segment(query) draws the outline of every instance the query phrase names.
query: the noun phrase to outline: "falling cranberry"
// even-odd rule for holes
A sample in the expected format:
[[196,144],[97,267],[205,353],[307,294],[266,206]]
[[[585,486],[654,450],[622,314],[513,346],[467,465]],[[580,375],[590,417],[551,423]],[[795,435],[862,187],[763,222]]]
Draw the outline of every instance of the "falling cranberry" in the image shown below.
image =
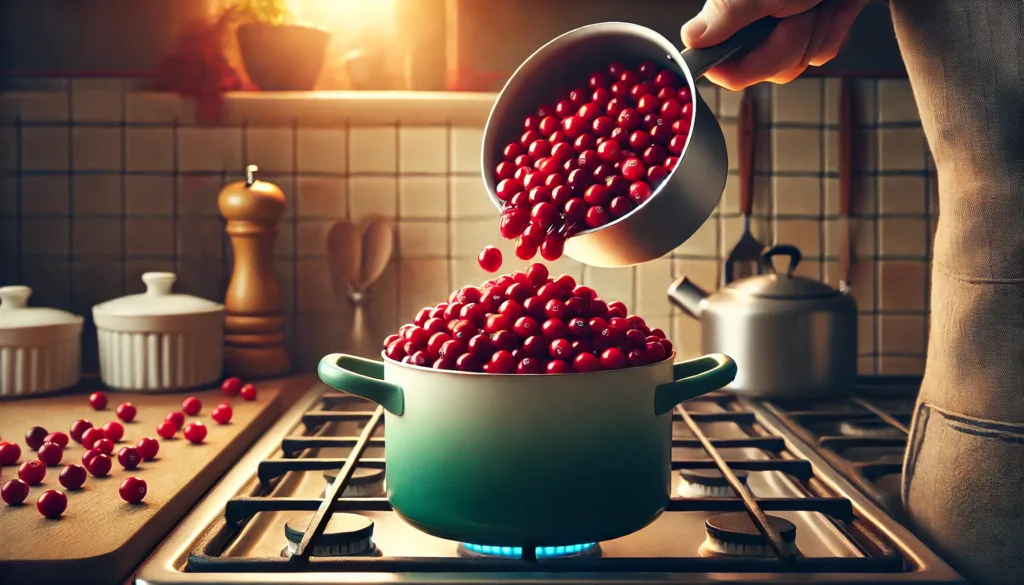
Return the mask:
[[134,447],[124,447],[119,450],[117,457],[118,462],[125,470],[132,470],[137,468],[142,459],[138,450]]
[[197,421],[198,422],[192,422],[184,427],[183,432],[184,437],[190,442],[194,444],[198,444],[203,442],[207,435],[207,428],[202,423]]
[[89,420],[85,419],[78,419],[70,427],[69,432],[70,438],[76,442],[81,443],[83,433],[93,426]]
[[223,396],[233,396],[237,395],[244,384],[244,381],[238,377],[229,377],[222,382],[221,389]]
[[11,479],[4,483],[0,491],[0,497],[7,505],[19,505],[25,500],[29,493],[30,489],[27,483],[20,479]]
[[180,430],[183,426],[185,422],[184,414],[178,411],[172,411],[165,416],[165,421],[168,421],[174,424],[176,430]]
[[91,407],[95,410],[102,410],[106,408],[107,402],[107,397],[105,393],[101,391],[97,391],[92,393],[88,398],[88,401]]
[[256,386],[251,383],[246,383],[240,390],[240,396],[243,400],[248,401],[252,401],[256,400],[257,396],[257,390]]
[[21,449],[19,445],[12,442],[4,441],[0,443],[0,465],[7,466],[15,464],[21,456]]
[[85,483],[87,476],[86,470],[82,465],[72,464],[64,467],[59,474],[58,479],[62,486],[69,490],[77,490]]
[[183,400],[181,404],[182,410],[184,413],[190,416],[194,416],[198,415],[202,408],[202,404],[198,398],[194,396],[190,396]]
[[88,450],[94,447],[95,443],[102,439],[106,438],[105,432],[99,428],[93,427],[88,429],[83,433],[81,442],[84,448]]
[[136,448],[144,461],[154,460],[159,450],[159,441],[151,437],[144,437],[138,441]]
[[67,497],[63,492],[56,490],[47,490],[41,494],[37,501],[36,506],[40,514],[49,519],[55,519],[60,517],[66,509],[67,505]]
[[119,423],[115,421],[110,421],[103,426],[102,429],[107,438],[111,441],[115,443],[120,441],[124,434],[124,427]]
[[42,427],[37,426],[31,428],[26,432],[25,439],[26,445],[33,450],[38,450],[45,440],[45,437],[49,434],[47,430]]
[[87,464],[85,464],[86,469],[95,477],[104,477],[109,473],[112,467],[112,459],[107,455],[101,453],[92,457]]
[[156,431],[159,436],[164,439],[171,439],[177,432],[178,428],[172,421],[164,420],[156,427]]
[[21,480],[30,485],[36,485],[41,483],[47,472],[43,463],[37,460],[29,460],[22,463],[18,470],[18,475]]
[[125,402],[118,406],[115,412],[117,417],[124,422],[132,422],[134,419],[137,413],[136,407],[130,402]]
[[226,424],[230,422],[233,412],[230,406],[226,404],[221,404],[214,408],[210,416],[219,424]]
[[493,246],[487,246],[478,254],[478,263],[483,270],[492,273],[496,272],[501,268],[502,262],[502,255],[500,250]]
[[123,481],[119,487],[119,495],[122,500],[131,504],[137,504],[143,501],[147,494],[147,484],[143,479],[135,477],[128,477]]
[[40,448],[37,453],[38,460],[47,466],[55,466],[60,463],[63,456],[63,449],[57,443],[49,442],[45,442]]

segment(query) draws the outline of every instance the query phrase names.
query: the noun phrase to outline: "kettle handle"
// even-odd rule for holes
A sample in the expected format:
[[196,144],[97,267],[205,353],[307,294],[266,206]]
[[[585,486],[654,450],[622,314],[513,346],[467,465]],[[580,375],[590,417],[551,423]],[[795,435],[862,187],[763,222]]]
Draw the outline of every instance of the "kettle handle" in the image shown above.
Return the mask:
[[762,255],[760,262],[763,268],[768,268],[777,273],[774,269],[773,258],[777,255],[783,255],[788,256],[790,260],[785,275],[790,278],[803,257],[800,251],[796,246],[786,244],[778,244],[765,251]]
[[701,78],[709,70],[742,51],[758,45],[768,38],[781,19],[773,17],[766,17],[752,23],[741,29],[720,44],[700,49],[688,48],[681,52],[681,56],[694,80]]

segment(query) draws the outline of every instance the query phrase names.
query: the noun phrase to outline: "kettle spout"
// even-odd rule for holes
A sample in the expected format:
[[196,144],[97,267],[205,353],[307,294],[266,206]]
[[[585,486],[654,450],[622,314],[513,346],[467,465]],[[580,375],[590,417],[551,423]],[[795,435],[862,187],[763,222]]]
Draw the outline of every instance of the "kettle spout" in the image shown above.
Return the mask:
[[671,284],[667,292],[670,301],[689,315],[694,318],[699,319],[703,309],[701,301],[707,297],[708,293],[695,284],[688,277],[681,277]]

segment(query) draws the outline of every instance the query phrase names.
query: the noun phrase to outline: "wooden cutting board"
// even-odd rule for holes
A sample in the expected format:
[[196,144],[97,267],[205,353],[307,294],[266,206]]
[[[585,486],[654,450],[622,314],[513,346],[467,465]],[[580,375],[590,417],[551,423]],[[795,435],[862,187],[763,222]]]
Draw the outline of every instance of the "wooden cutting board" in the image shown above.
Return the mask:
[[[116,418],[113,410],[123,401],[131,401],[138,409],[133,423],[124,423],[125,435],[115,447],[114,456],[121,447],[135,444],[142,436],[151,436],[161,441],[158,457],[132,471],[126,471],[114,460],[110,475],[101,479],[90,476],[81,490],[67,491],[58,483],[58,475],[64,464],[81,464],[84,447],[71,441],[59,466],[48,468],[43,484],[32,487],[29,495],[21,506],[9,506],[0,501],[0,583],[65,583],[110,585],[122,582],[166,534],[281,413],[316,382],[314,376],[304,375],[257,382],[258,399],[251,402],[221,396],[219,388],[172,394],[149,394],[108,392],[108,407],[97,412],[88,405],[88,389],[57,396],[0,402],[0,437],[17,442],[23,450],[19,463],[36,456],[24,443],[24,433],[34,425],[67,433],[72,422],[83,417],[98,427]],[[192,445],[179,434],[172,440],[161,440],[154,430],[168,412],[180,409],[180,402],[190,394],[200,398],[204,409],[195,417],[186,417],[186,423],[199,419],[210,430],[204,444]],[[69,501],[62,518],[50,521],[39,514],[34,503],[40,494],[49,488],[64,491]],[[145,479],[149,490],[143,504],[127,504],[118,495],[119,484],[129,475]],[[217,425],[210,416],[211,409],[224,400],[231,405],[234,413],[229,425]],[[0,467],[0,484],[17,476],[17,466]]]

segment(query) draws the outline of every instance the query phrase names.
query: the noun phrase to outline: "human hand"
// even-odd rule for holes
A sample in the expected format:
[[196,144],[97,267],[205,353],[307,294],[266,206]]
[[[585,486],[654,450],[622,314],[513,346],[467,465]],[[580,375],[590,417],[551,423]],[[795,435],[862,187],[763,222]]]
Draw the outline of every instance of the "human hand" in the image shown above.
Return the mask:
[[705,76],[715,84],[736,91],[759,82],[786,83],[796,78],[810,65],[819,66],[833,59],[847,39],[852,23],[869,0],[706,0],[702,11],[682,27],[681,35],[684,46],[692,48],[703,48],[721,43],[745,26],[763,17],[772,16],[782,19],[768,38],[741,58],[728,61],[710,70]]

